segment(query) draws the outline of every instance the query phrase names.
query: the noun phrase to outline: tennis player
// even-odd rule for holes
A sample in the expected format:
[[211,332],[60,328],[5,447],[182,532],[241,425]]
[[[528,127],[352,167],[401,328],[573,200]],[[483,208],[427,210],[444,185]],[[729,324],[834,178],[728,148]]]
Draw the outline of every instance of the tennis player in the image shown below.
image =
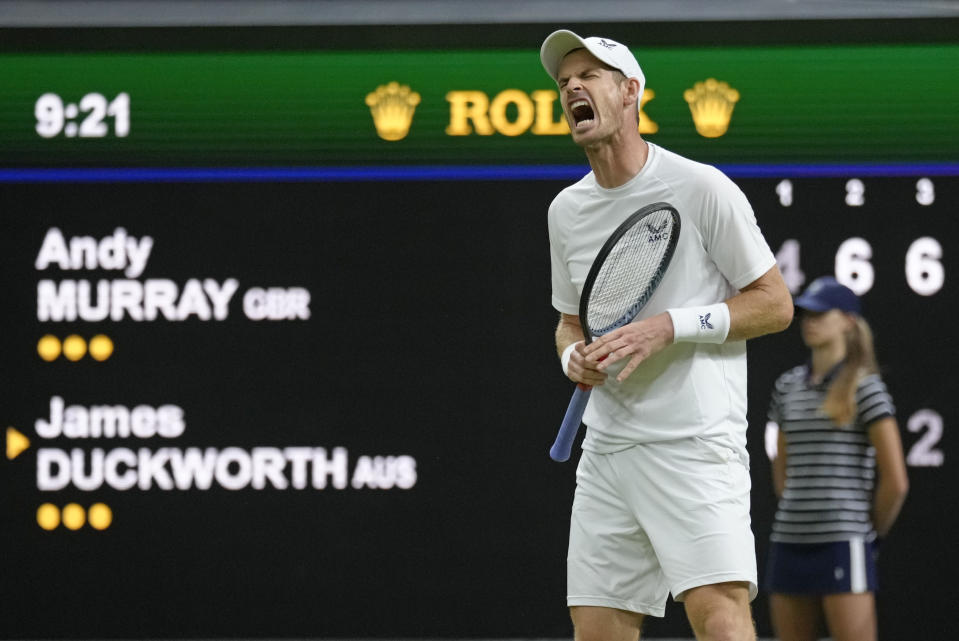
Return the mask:
[[[792,317],[792,301],[745,195],[717,169],[691,161],[644,140],[638,132],[638,112],[645,77],[629,48],[608,38],[584,38],[563,29],[548,36],[541,47],[541,63],[556,82],[573,141],[584,149],[592,171],[559,194],[550,205],[548,218],[552,276],[552,304],[561,315],[554,339],[569,379],[595,386],[583,420],[587,427],[572,510],[567,565],[567,596],[577,640],[637,640],[644,615],[663,616],[668,594],[683,602],[698,640],[750,640],[756,638],[749,605],[757,590],[756,561],[749,512],[750,481],[746,448],[746,339],[786,328]],[[679,210],[682,228],[673,259],[662,282],[635,322],[601,337],[586,347],[578,315],[579,294],[594,257],[610,233],[636,209],[662,200]]]
[[810,352],[809,361],[782,374],[775,383],[768,418],[779,426],[778,453],[773,463],[774,488],[779,498],[765,575],[765,588],[769,590],[772,624],[780,641],[816,641],[823,617],[831,637],[837,641],[875,641],[877,635],[875,592],[878,587],[876,560],[878,538],[888,533],[899,513],[909,488],[906,467],[892,400],[878,373],[871,330],[861,314],[860,301],[852,291],[829,276],[815,280],[794,303],[801,309],[801,335]]

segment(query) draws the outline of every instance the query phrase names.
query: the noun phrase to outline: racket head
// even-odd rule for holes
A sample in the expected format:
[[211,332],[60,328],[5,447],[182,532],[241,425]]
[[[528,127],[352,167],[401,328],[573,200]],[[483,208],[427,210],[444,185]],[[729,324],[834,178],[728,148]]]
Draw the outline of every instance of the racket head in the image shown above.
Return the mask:
[[612,233],[596,256],[585,281],[580,301],[580,319],[587,344],[595,337],[608,333],[633,321],[646,305],[664,277],[675,251],[681,228],[681,221],[678,211],[668,203],[658,202],[641,208],[631,215]]

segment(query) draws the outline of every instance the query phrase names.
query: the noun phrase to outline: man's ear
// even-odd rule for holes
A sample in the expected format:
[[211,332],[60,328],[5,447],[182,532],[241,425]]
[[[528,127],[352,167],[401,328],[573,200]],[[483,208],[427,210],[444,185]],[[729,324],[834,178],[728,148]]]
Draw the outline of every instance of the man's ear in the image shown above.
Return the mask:
[[630,105],[638,103],[639,97],[639,90],[640,84],[638,79],[630,77],[625,79],[627,86],[627,90],[624,95],[624,107]]

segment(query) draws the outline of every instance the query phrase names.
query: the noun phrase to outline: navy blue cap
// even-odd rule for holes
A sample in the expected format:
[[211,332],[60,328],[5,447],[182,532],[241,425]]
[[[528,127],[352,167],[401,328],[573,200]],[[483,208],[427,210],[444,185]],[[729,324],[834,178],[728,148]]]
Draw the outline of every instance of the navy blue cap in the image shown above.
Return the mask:
[[853,291],[830,276],[824,276],[813,281],[800,296],[795,299],[794,304],[803,309],[816,312],[824,312],[834,309],[849,313],[860,314],[860,300]]

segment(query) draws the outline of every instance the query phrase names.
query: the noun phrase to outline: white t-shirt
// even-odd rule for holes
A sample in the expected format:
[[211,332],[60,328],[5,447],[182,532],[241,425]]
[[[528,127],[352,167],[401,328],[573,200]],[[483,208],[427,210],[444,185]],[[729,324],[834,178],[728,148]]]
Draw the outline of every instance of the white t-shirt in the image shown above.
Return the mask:
[[[771,269],[777,263],[759,229],[751,207],[742,191],[716,168],[697,163],[650,143],[647,161],[639,173],[624,185],[608,190],[598,185],[592,172],[564,190],[551,202],[548,219],[552,275],[552,305],[561,312],[578,316],[581,290],[594,257],[611,233],[633,212],[655,202],[667,202],[677,209],[681,218],[681,231],[675,253],[662,282],[637,319],[651,317],[671,308],[713,304],[727,299]],[[604,453],[618,451],[634,444],[697,436],[725,436],[729,443],[744,448],[746,440],[746,341],[735,341],[722,344],[675,343],[647,360],[621,384],[614,379],[628,360],[610,366],[606,383],[594,388],[583,420],[588,427],[584,449]]]

